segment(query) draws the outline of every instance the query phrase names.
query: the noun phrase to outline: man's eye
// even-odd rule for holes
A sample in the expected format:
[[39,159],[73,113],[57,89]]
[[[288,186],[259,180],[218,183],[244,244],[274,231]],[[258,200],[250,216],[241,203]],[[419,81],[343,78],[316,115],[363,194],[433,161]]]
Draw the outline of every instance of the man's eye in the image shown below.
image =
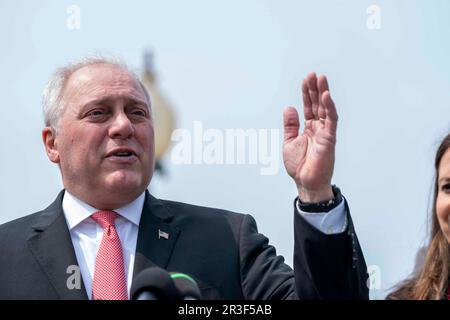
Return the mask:
[[443,184],[445,185],[441,185],[443,186],[441,187],[443,191],[450,191],[450,184]]
[[134,115],[139,116],[146,117],[146,112],[140,109],[135,109],[137,110],[133,110],[131,113]]
[[97,117],[101,116],[105,114],[105,111],[100,109],[96,109],[91,111],[86,114],[89,117]]

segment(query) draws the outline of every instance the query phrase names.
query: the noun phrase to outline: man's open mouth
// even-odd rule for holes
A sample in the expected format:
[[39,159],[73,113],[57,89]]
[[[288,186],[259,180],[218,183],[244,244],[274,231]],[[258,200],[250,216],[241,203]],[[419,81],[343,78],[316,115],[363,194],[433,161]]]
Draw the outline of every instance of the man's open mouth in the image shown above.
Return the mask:
[[107,155],[107,157],[118,157],[125,158],[129,157],[136,156],[136,154],[133,150],[121,148],[117,148],[117,149],[110,151]]
[[111,155],[114,155],[112,156],[124,157],[128,157],[134,154],[131,152],[118,152]]

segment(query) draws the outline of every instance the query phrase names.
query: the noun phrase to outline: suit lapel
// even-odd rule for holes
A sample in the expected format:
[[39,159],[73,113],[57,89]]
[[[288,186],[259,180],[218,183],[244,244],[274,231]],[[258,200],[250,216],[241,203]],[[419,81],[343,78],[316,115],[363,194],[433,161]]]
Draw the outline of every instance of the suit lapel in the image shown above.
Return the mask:
[[[79,269],[67,224],[62,209],[62,199],[65,191],[61,191],[56,200],[46,209],[39,215],[36,222],[33,226],[33,231],[28,241],[30,249],[39,264],[57,293],[60,299],[88,299],[82,278]],[[71,281],[77,274],[78,272],[79,278],[80,288],[69,289],[71,283],[76,283]],[[74,266],[71,270],[69,266]]]
[[138,238],[137,242],[134,268],[133,273],[133,280],[138,273],[144,269],[155,265],[165,269],[169,262],[173,249],[178,237],[180,230],[173,222],[173,214],[164,206],[163,202],[153,197],[146,190],[146,196],[139,226]]
[[[57,198],[47,209],[43,210],[37,218],[28,242],[31,251],[58,295],[60,299],[88,299],[80,272],[79,272],[81,289],[69,289],[68,280],[73,275],[73,271],[67,271],[70,266],[78,268],[78,264],[67,225],[62,208],[62,199],[65,191],[61,191]],[[164,206],[163,202],[153,197],[146,190],[146,196],[139,226],[138,236],[133,274],[133,278],[144,269],[155,265],[163,268],[167,267],[180,231],[178,227],[173,221],[173,214]]]

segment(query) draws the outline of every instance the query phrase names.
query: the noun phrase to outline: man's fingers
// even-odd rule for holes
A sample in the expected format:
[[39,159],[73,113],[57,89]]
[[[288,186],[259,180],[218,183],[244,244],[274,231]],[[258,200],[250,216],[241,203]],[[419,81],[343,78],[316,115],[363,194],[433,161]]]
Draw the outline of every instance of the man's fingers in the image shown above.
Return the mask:
[[318,117],[319,97],[319,95],[317,83],[317,78],[316,74],[313,72],[309,74],[308,73],[307,80],[310,97],[312,104],[312,111],[315,119],[319,118]]
[[317,83],[319,94],[319,100],[318,115],[319,119],[325,119],[326,115],[326,108],[324,105],[324,103],[322,98],[325,91],[329,91],[328,84],[326,76],[322,75],[321,74],[318,78]]
[[326,91],[329,91],[329,88],[327,79],[325,75],[320,75],[318,78],[317,84],[318,88],[320,94],[322,94]]
[[338,117],[335,105],[333,101],[329,92],[330,91],[325,91],[322,96],[322,99],[326,113],[325,127],[331,132],[331,133],[336,134],[337,125]]
[[305,120],[309,120],[314,118],[314,116],[312,110],[312,103],[310,97],[309,89],[308,87],[307,78],[305,78],[302,82],[302,91],[303,103]]
[[326,113],[326,108],[324,103],[323,102],[323,98],[325,95],[326,94],[322,94],[320,99],[321,101],[321,102],[318,108],[318,118],[321,119],[325,119],[327,114]]
[[337,114],[333,100],[331,98],[329,91],[329,87],[327,79],[325,75],[321,75],[317,77],[316,73],[312,72],[307,75],[307,76],[302,83],[302,90],[304,109],[305,120],[312,120],[325,119],[325,124],[335,133],[337,126]]
[[283,114],[284,119],[283,124],[284,122],[284,142],[288,142],[296,138],[298,135],[300,127],[298,112],[297,112],[296,108],[292,107],[287,107],[284,111],[284,116]]

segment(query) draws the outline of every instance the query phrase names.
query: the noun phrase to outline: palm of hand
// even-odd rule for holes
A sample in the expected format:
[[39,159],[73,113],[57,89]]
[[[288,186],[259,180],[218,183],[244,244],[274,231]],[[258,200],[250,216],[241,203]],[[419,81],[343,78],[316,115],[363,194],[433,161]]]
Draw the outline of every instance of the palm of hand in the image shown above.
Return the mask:
[[333,101],[331,99],[328,89],[328,85],[325,77],[317,79],[315,74],[310,74],[304,81],[302,85],[305,119],[305,124],[304,131],[301,135],[297,134],[300,127],[297,111],[292,107],[287,109],[284,116],[285,136],[283,151],[284,164],[288,173],[295,181],[297,185],[309,190],[318,190],[331,184],[331,178],[333,173],[334,163],[334,154],[336,139],[337,116]]

